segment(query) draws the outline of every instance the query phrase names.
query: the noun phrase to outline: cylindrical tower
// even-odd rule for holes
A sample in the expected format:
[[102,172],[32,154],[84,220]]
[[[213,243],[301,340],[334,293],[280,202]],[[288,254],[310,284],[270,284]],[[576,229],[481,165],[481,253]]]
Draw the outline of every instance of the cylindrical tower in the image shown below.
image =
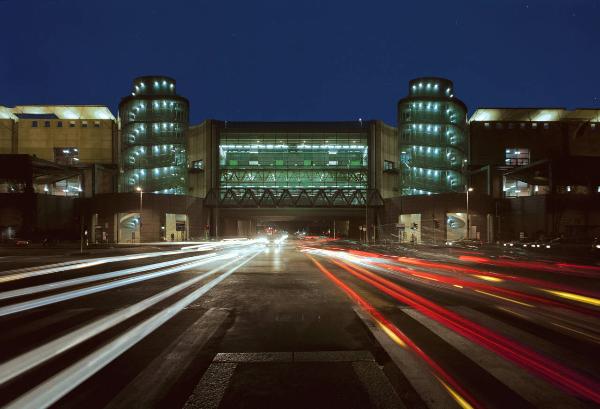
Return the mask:
[[403,195],[433,194],[453,191],[460,192],[464,191],[464,171],[466,167],[468,143],[467,108],[462,101],[454,97],[453,83],[447,79],[432,77],[423,77],[409,81],[409,95],[398,102],[398,122],[400,161],[402,167],[401,190]]
[[188,126],[189,103],[187,99],[176,94],[175,79],[163,76],[143,76],[133,80],[134,88],[131,94],[120,101],[119,109],[121,132],[121,160],[122,172],[120,192],[133,192],[139,187],[145,192],[172,194],[185,194],[187,190],[186,144],[184,133]]

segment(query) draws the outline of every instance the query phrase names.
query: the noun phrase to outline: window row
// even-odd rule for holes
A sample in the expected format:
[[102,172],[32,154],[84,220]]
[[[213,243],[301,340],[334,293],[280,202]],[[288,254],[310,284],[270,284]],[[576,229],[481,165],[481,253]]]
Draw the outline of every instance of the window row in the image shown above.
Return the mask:
[[[43,121],[43,127],[47,128],[51,127],[53,122],[57,128],[63,128],[63,121]],[[31,127],[35,128],[40,127],[42,121],[31,121]],[[90,124],[86,121],[80,121],[79,123],[81,128],[88,128]],[[101,121],[93,121],[91,125],[95,128],[101,128]],[[77,121],[68,121],[68,127],[73,128],[77,126]]]

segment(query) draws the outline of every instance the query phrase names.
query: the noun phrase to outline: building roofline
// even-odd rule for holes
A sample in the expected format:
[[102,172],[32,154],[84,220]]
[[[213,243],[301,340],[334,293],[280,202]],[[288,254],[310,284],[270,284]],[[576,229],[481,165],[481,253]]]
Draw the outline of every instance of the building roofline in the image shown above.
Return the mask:
[[600,109],[586,108],[569,109],[562,107],[506,107],[504,108],[477,108],[469,118],[469,122],[487,122],[510,121],[541,122],[572,121],[600,121]]
[[13,120],[19,120],[17,114],[53,114],[57,116],[57,119],[72,120],[84,119],[95,120],[117,120],[108,106],[99,104],[86,105],[64,104],[20,104],[12,107],[0,106],[0,111],[8,112]]
[[144,79],[156,78],[160,78],[170,80],[174,83],[176,83],[176,79],[173,77],[166,75],[140,75],[142,76],[138,76],[133,79],[133,82]]

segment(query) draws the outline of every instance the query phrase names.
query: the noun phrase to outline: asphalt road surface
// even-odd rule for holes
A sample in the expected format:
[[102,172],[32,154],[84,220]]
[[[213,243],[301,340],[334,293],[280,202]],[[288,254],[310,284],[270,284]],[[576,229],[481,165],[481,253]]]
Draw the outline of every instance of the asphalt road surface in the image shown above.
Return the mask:
[[290,240],[277,244],[249,240],[216,242],[194,246],[91,253],[83,256],[26,253],[0,258],[0,405],[9,408],[151,408],[452,408],[600,408],[600,265],[491,254],[474,250],[394,252],[324,240]]

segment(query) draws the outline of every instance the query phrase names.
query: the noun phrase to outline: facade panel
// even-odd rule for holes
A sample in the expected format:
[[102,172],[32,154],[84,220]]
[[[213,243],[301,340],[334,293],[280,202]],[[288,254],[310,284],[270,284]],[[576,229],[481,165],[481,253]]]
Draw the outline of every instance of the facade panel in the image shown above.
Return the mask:
[[368,141],[366,132],[349,133],[341,132],[325,132],[311,133],[307,132],[285,133],[250,132],[232,132],[226,131],[221,133],[219,148],[220,188],[285,189],[340,189],[364,189],[368,187]]

